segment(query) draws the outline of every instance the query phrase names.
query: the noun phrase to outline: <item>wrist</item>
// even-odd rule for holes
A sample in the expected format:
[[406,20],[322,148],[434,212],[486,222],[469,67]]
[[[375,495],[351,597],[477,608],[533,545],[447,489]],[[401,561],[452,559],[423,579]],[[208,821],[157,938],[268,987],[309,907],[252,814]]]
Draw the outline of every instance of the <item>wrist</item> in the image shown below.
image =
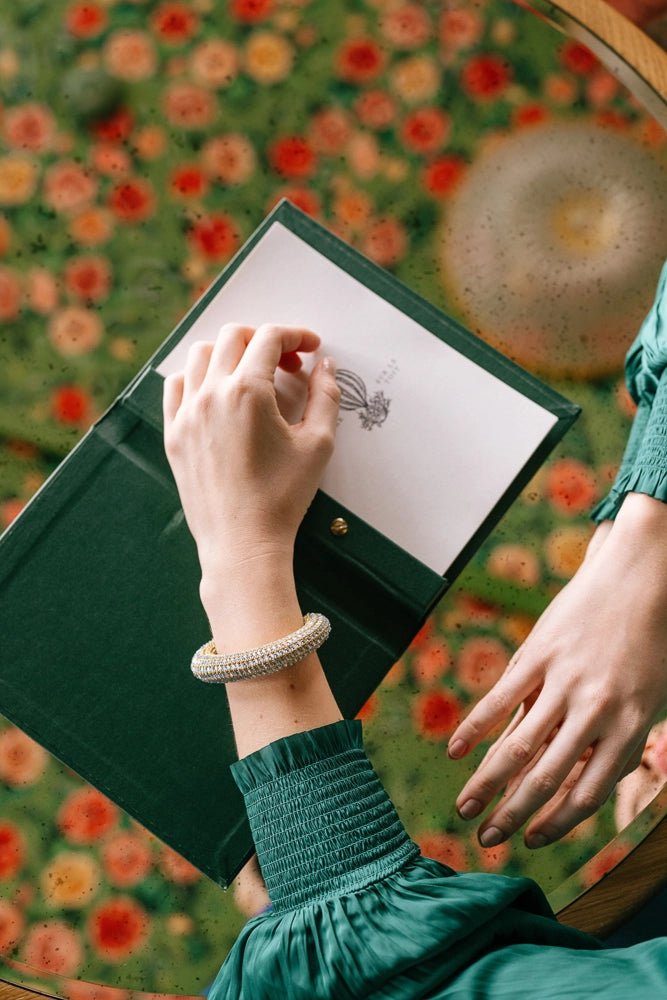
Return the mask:
[[283,637],[301,626],[303,618],[296,592],[292,564],[292,552],[274,552],[247,557],[241,562],[222,560],[203,571],[200,587],[200,597],[208,618],[217,651],[222,654],[260,645]]
[[664,544],[667,548],[667,504],[660,500],[647,494],[630,492],[626,496],[614,522],[614,531],[616,535],[630,536],[638,542],[646,541],[652,545],[659,545]]

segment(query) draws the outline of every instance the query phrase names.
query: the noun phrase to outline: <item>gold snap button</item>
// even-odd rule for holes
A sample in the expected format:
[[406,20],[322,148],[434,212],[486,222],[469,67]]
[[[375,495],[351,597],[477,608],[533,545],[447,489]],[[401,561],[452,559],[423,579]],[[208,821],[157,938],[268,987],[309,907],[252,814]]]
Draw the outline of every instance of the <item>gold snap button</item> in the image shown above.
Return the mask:
[[331,533],[337,536],[342,536],[348,533],[348,524],[345,519],[341,517],[338,517],[333,519],[330,525],[330,529]]

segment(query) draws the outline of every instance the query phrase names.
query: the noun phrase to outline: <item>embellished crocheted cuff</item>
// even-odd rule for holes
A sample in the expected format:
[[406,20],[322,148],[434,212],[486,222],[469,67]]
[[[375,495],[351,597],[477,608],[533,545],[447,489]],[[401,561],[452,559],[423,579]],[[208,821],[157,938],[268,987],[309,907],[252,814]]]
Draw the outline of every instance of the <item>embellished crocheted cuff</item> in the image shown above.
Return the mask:
[[420,852],[410,839],[363,749],[361,723],[344,721],[277,741],[233,765],[231,770],[244,798],[262,873],[275,911],[283,912],[311,902],[355,891],[396,872]]

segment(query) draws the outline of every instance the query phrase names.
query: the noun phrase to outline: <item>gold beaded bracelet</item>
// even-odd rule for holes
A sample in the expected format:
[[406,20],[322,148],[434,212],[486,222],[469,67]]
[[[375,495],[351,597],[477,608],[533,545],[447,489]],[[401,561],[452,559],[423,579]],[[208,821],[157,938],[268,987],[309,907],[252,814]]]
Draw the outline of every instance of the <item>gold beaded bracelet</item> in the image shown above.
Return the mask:
[[302,627],[284,638],[270,642],[258,647],[232,654],[217,654],[213,640],[206,643],[194,654],[191,666],[193,674],[203,682],[222,683],[268,675],[295,664],[320,647],[329,636],[331,629],[329,620],[321,613],[309,613],[304,616]]

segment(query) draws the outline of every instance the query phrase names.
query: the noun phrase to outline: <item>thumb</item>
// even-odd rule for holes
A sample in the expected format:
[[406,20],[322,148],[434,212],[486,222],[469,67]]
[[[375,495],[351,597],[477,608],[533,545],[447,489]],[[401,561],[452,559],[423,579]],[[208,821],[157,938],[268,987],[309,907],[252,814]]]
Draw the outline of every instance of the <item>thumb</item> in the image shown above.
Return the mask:
[[302,420],[302,428],[310,432],[333,441],[338,416],[341,392],[336,381],[336,365],[332,358],[326,356],[317,363],[310,376],[308,390],[308,397]]

